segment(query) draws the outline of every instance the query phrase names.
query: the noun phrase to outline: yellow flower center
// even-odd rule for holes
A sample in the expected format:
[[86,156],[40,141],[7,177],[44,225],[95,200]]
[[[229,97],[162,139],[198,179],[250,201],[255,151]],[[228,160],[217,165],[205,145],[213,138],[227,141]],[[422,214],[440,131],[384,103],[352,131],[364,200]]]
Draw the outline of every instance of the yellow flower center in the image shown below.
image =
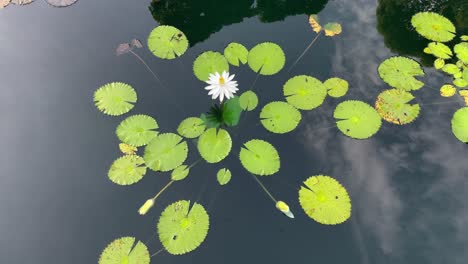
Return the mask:
[[219,78],[219,83],[220,85],[224,85],[225,83],[225,79],[222,77]]

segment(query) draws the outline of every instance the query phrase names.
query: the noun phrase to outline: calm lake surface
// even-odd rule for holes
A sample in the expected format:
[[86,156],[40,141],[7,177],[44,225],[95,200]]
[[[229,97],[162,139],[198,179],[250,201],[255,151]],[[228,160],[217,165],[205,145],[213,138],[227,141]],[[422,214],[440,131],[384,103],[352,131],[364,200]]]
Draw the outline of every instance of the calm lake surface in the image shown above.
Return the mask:
[[[0,11],[0,77],[1,97],[0,112],[2,153],[0,157],[0,263],[16,264],[35,263],[96,263],[101,252],[110,241],[122,236],[133,236],[147,243],[151,254],[163,247],[154,235],[159,215],[168,204],[181,199],[196,200],[205,206],[210,216],[210,228],[207,238],[197,250],[183,256],[173,256],[165,251],[152,258],[152,263],[344,263],[350,264],[468,263],[468,145],[459,142],[451,132],[450,121],[453,113],[463,105],[462,100],[440,98],[438,88],[450,79],[432,68],[430,58],[424,56],[421,49],[427,44],[408,26],[412,14],[424,10],[441,12],[451,19],[462,32],[468,29],[466,1],[335,0],[285,1],[275,0],[137,1],[121,0],[79,1],[69,8],[53,8],[40,0],[26,6],[10,6]],[[168,182],[168,174],[150,172],[137,184],[127,187],[115,185],[107,177],[108,168],[120,154],[114,130],[124,117],[139,113],[155,116],[163,132],[173,132],[184,118],[206,112],[213,102],[192,72],[192,64],[197,55],[207,50],[222,51],[232,40],[251,48],[259,42],[270,41],[280,44],[286,55],[286,67],[274,76],[260,76],[255,89],[260,99],[259,108],[242,116],[240,127],[233,128],[233,149],[230,156],[220,164],[201,163],[191,170],[191,175],[165,192],[146,216],[137,215],[139,206]],[[378,77],[377,67],[384,59],[395,55],[411,56],[426,65],[424,81],[428,86],[415,93],[421,106],[421,116],[410,125],[398,126],[385,122],[375,136],[366,140],[353,140],[334,128],[333,109],[343,100],[361,100],[373,105],[378,94],[389,87]],[[283,99],[282,86],[291,76],[307,74],[323,81],[334,76],[346,79],[351,85],[347,97],[336,99],[328,97],[323,105],[315,110],[304,112],[299,128],[285,135],[270,134],[258,123],[258,112],[267,102]],[[351,220],[337,226],[323,226],[307,217],[299,205],[297,189],[307,177],[318,174],[331,175],[348,189],[353,204]],[[136,51],[171,89],[163,90],[136,58],[128,54],[117,57],[114,51],[118,44],[138,37],[145,45],[148,34],[161,23],[174,25],[186,33],[192,46],[180,59],[169,61],[156,58],[145,48]],[[288,202],[297,218],[291,219],[284,217],[241,165],[237,157],[241,144],[252,138],[266,139],[277,148],[281,157],[281,170],[276,175],[260,179],[277,198]],[[93,92],[103,84],[116,81],[130,83],[138,92],[138,102],[133,110],[122,117],[105,116],[97,110],[92,99]],[[321,37],[289,74],[287,69],[315,36],[307,21],[310,13],[318,13],[323,22],[341,22],[344,33],[334,38]],[[238,68],[231,66],[242,92],[252,85],[255,75],[247,66]],[[216,173],[220,167],[229,167],[234,176],[228,185],[220,187],[216,180]],[[189,142],[189,164],[198,158],[194,145]]]

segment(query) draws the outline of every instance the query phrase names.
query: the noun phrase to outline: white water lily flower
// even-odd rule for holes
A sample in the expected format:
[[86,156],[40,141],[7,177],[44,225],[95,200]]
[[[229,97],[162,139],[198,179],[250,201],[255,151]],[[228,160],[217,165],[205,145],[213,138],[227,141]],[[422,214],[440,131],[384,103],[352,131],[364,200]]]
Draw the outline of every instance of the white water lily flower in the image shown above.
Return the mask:
[[237,81],[233,81],[234,75],[230,75],[225,70],[221,75],[217,72],[213,74],[210,74],[208,81],[205,82],[210,85],[205,87],[206,90],[210,90],[208,94],[212,96],[212,99],[219,97],[221,103],[224,98],[229,99],[233,97],[235,92],[238,91],[237,85]]

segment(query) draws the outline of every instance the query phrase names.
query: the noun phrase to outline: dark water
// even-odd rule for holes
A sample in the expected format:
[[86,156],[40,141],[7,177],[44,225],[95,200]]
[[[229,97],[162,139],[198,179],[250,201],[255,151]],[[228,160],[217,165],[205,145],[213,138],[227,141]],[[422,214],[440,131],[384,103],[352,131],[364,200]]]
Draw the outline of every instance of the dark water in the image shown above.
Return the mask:
[[[334,125],[332,114],[335,105],[346,99],[358,99],[373,104],[377,95],[387,87],[378,77],[376,68],[383,59],[399,53],[424,60],[419,49],[426,44],[413,32],[405,29],[414,10],[439,10],[453,19],[457,27],[467,30],[466,1],[337,0],[333,1],[214,1],[126,1],[122,0],[80,1],[70,8],[54,9],[39,0],[29,6],[8,8],[0,11],[0,70],[1,74],[0,135],[3,152],[0,157],[0,263],[96,263],[101,250],[112,240],[121,236],[134,236],[145,242],[154,234],[159,214],[168,204],[180,199],[197,200],[207,208],[211,218],[210,230],[206,240],[197,250],[182,256],[161,253],[152,259],[152,263],[331,263],[365,264],[370,263],[467,263],[468,204],[468,147],[455,139],[450,130],[450,120],[454,111],[463,105],[460,99],[448,104],[432,104],[454,100],[441,98],[435,89],[450,79],[427,67],[424,82],[430,86],[417,92],[417,101],[423,105],[420,118],[410,125],[398,127],[385,122],[376,137],[361,141],[348,138],[335,129],[325,129]],[[236,41],[250,48],[259,42],[274,41],[284,48],[289,66],[314,36],[307,22],[307,13],[318,12],[323,21],[337,21],[343,25],[343,34],[335,38],[321,38],[289,75],[285,70],[272,77],[261,77],[256,84],[261,106],[270,101],[282,99],[281,87],[287,79],[297,74],[309,74],[323,81],[333,75],[349,80],[350,90],[345,99],[327,98],[324,105],[315,110],[304,113],[299,129],[285,135],[271,135],[261,126],[256,126],[258,112],[250,112],[241,119],[241,132],[234,139],[233,152],[222,165],[197,165],[185,181],[172,185],[146,217],[141,217],[136,212],[141,203],[158,191],[168,180],[168,174],[149,173],[139,184],[128,187],[115,186],[106,177],[109,166],[119,155],[114,128],[123,118],[104,116],[93,105],[92,94],[96,88],[110,81],[126,81],[137,90],[139,101],[130,114],[144,113],[156,117],[163,132],[174,131],[181,119],[207,111],[211,103],[201,83],[192,74],[191,65],[197,55],[206,50],[222,51],[229,42]],[[306,177],[319,174],[334,176],[348,189],[353,205],[352,219],[339,226],[323,226],[308,218],[299,207],[296,190]],[[178,26],[188,35],[193,45],[184,56],[175,61],[162,61],[146,50],[137,51],[171,88],[170,92],[160,88],[152,77],[133,56],[114,56],[114,47],[135,37],[143,40],[158,23],[153,18]],[[240,143],[252,138],[260,138],[271,142],[280,151],[282,166],[279,174],[261,179],[276,197],[289,203],[296,216],[294,220],[284,217],[239,164],[237,157]],[[232,67],[242,90],[252,84],[255,75],[250,69]],[[215,180],[217,169],[226,166],[233,172],[233,180],[225,187],[220,187]],[[156,238],[147,243],[152,254],[162,247]],[[198,158],[192,144],[189,162]],[[175,104],[183,105],[183,111],[176,111]]]

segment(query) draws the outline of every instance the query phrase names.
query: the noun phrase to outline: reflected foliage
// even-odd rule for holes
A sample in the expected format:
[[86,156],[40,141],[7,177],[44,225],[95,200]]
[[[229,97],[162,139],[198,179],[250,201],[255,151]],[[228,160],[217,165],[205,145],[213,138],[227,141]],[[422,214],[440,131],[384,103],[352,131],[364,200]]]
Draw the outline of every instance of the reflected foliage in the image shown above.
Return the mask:
[[453,22],[457,30],[457,35],[466,34],[468,31],[468,4],[466,0],[440,0],[436,1],[432,0],[379,0],[379,4],[377,10],[377,27],[379,32],[383,35],[385,44],[393,52],[403,55],[415,56],[421,58],[422,65],[431,66],[434,59],[432,55],[425,54],[423,51],[429,42],[428,40],[420,36],[411,26],[411,19],[414,14],[424,11],[431,11],[443,15]]
[[191,45],[192,46],[199,42],[206,40],[211,34],[221,30],[223,26],[239,23],[245,18],[253,17],[258,15],[260,21],[267,23],[283,20],[288,16],[295,15],[304,14],[308,15],[320,12],[329,0],[225,0],[221,1],[217,0],[153,0],[149,8],[152,14],[154,19],[162,25],[171,25],[176,27],[185,33]]

